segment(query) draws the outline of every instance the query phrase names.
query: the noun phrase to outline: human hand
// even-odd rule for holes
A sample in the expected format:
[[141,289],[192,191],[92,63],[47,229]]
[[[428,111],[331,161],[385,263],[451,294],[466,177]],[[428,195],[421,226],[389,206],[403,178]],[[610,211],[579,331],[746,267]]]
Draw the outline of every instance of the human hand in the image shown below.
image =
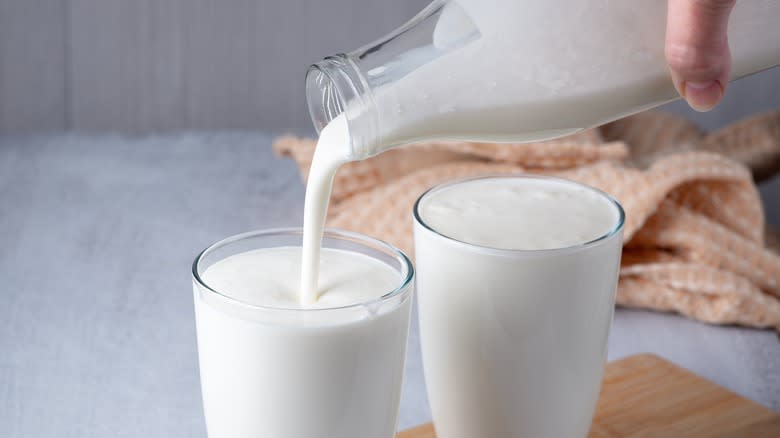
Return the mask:
[[728,18],[737,0],[668,0],[668,9],[665,48],[665,54],[676,89],[692,108],[698,111],[707,111],[713,108],[722,98],[729,80],[731,65],[731,58],[727,34]]

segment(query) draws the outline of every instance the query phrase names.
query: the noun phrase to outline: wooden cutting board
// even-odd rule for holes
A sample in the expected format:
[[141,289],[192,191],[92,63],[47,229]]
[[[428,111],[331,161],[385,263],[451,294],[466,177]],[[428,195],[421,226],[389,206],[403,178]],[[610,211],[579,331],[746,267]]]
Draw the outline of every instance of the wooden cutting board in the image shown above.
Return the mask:
[[[685,370],[655,355],[643,353],[607,364],[596,415],[588,438],[662,437],[713,438],[780,438],[780,415]],[[428,424],[398,434],[396,438],[436,438],[432,425]],[[501,438],[497,437],[473,437],[478,438]]]

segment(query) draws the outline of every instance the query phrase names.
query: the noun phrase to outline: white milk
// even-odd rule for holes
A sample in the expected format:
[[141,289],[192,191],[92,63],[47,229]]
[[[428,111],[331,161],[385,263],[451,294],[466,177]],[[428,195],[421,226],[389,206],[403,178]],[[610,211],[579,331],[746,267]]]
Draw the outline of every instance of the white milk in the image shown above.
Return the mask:
[[303,304],[314,304],[318,298],[318,271],[319,255],[325,220],[334,177],[339,167],[350,159],[351,153],[351,144],[346,120],[343,115],[335,118],[322,130],[315,150],[307,179],[304,212],[303,255],[299,293],[299,301]]
[[395,289],[403,280],[398,272],[385,263],[359,253],[327,248],[322,250],[319,301],[300,310],[298,289],[301,261],[301,247],[277,247],[250,251],[230,256],[208,267],[200,276],[206,285],[231,299],[195,285],[195,304],[202,389],[209,438],[309,438],[318,437],[359,438],[390,438],[394,436],[403,368],[411,298],[409,294],[399,296],[395,302],[381,304],[377,299]]
[[618,222],[618,211],[607,197],[585,186],[563,183],[556,179],[534,178],[510,178],[477,179],[438,190],[424,198],[419,205],[419,211],[425,223],[439,233],[460,241],[491,248],[514,250],[539,250],[569,247],[591,241],[607,234]]
[[[666,0],[565,0],[529,1],[507,0],[453,0],[446,6],[435,28],[432,45],[399,61],[413,66],[415,57],[432,59],[403,77],[375,89],[381,140],[384,145],[402,144],[426,138],[448,138],[502,141],[531,141],[564,135],[646,109],[677,97],[664,56]],[[742,0],[737,3],[730,19],[730,43],[733,54],[733,78],[779,64],[780,60],[780,27],[775,24],[780,14],[780,3],[776,0]]]
[[621,222],[620,210],[609,198],[591,189],[557,179],[499,177],[462,182],[436,189],[423,196],[416,209],[415,240],[419,316],[425,377],[434,420],[439,438],[505,437],[585,437],[588,430],[599,391],[615,295],[621,247],[621,233],[613,233]]
[[657,6],[646,5],[639,15],[637,1],[589,0],[526,1],[510,0],[455,0],[446,5],[433,36],[432,52],[442,50],[441,55],[397,81],[376,89],[379,119],[394,121],[383,125],[382,140],[388,144],[401,144],[423,138],[450,138],[501,141],[530,141],[568,134],[592,125],[599,121],[619,117],[615,112],[627,106],[670,99],[676,95],[663,56],[665,2],[656,1]]

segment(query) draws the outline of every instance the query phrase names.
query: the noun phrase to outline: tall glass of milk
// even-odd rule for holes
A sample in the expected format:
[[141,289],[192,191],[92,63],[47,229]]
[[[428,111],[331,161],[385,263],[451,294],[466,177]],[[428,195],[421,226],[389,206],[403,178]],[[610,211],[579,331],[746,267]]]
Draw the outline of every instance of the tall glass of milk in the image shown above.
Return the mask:
[[566,180],[541,177],[504,176],[462,180],[438,186],[421,196],[414,208],[414,232],[417,274],[417,294],[424,372],[437,438],[501,437],[506,438],[547,437],[586,437],[598,397],[607,350],[607,339],[612,319],[621,253],[624,212],[616,201],[600,191]]
[[406,347],[414,273],[411,262],[402,252],[390,245],[362,235],[343,231],[326,231],[322,242],[319,301],[303,305],[299,304],[302,230],[298,229],[276,229],[249,233],[230,237],[207,248],[195,260],[192,270],[201,383],[207,429],[209,438],[305,438],[328,437],[351,438],[393,438],[395,433]]
[[[665,103],[678,97],[664,58],[667,0],[434,0],[425,10],[388,35],[355,51],[331,56],[310,67],[306,82],[306,94],[312,119],[318,131],[342,112],[348,121],[354,158],[364,158],[398,145],[428,139],[446,139],[492,141],[522,141],[541,140],[569,134]],[[728,37],[733,59],[732,80],[780,64],[780,0],[739,0],[731,13]]]

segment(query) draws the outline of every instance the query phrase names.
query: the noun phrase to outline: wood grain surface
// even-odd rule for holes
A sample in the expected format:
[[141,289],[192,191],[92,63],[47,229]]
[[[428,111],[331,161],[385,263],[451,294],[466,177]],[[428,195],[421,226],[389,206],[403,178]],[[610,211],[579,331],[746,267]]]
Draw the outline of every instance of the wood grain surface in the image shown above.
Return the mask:
[[[644,354],[629,357],[607,365],[600,398],[589,438],[660,437],[671,437],[706,438],[780,437],[780,415],[689,372],[655,355]],[[436,438],[432,424],[427,424],[398,434],[398,438]],[[474,437],[479,438],[497,438],[493,437]]]

